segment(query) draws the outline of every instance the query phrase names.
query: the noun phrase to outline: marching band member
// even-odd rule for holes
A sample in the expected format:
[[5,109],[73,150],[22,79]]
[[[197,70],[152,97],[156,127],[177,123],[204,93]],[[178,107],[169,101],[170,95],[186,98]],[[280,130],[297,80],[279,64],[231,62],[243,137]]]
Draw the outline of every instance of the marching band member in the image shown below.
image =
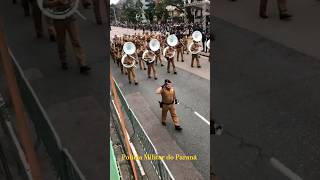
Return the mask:
[[[136,77],[135,71],[135,67],[133,66],[131,67],[126,67],[127,72],[129,81],[129,83],[130,85],[133,79],[134,82],[136,86],[138,83]],[[134,63],[134,57],[133,57],[129,55],[124,55],[127,56],[123,58],[125,58],[123,63],[127,65],[132,65],[130,64]]]
[[174,74],[177,74],[175,65],[174,61],[174,57],[172,56],[175,50],[173,47],[169,46],[165,54],[165,58],[167,59],[167,73],[170,73],[170,65],[171,63],[173,68]]
[[155,80],[159,79],[157,77],[156,71],[154,65],[154,61],[156,54],[155,56],[154,52],[152,52],[150,48],[148,48],[145,54],[145,57],[144,58],[146,61],[147,66],[148,70],[147,69],[148,74],[148,78],[151,78],[151,71],[153,72],[153,76]]
[[[193,65],[194,63],[195,58],[197,62],[197,67],[200,68],[201,68],[198,56],[198,53],[192,53],[191,67],[195,67]],[[193,40],[193,44],[191,46],[191,51],[197,51],[200,46],[198,42],[194,41]]]
[[183,61],[184,63],[183,54],[184,47],[181,41],[179,41],[176,47],[177,49],[177,61],[179,61],[179,57],[180,57],[179,55],[181,54],[181,59],[182,63]]
[[147,69],[145,66],[143,59],[142,61],[142,56],[144,51],[144,47],[142,42],[140,41],[139,45],[140,44],[138,49],[137,50],[138,61],[140,69],[143,70],[141,69],[145,70]]
[[158,62],[159,59],[159,63],[162,65],[160,66],[164,66],[161,58],[161,46],[162,48],[161,43],[163,44],[161,40],[161,36],[159,35],[158,34],[157,39],[160,43],[160,48],[156,51],[155,52],[156,57],[155,62],[156,66]]

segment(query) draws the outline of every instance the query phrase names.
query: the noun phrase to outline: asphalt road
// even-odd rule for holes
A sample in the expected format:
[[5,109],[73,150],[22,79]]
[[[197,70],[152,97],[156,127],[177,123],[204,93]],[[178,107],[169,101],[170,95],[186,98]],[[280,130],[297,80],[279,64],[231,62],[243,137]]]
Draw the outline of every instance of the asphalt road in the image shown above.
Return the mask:
[[216,121],[224,126],[224,135],[211,137],[211,159],[214,164],[215,171],[221,180],[278,180],[291,179],[286,176],[295,175],[303,179],[310,180],[320,179],[320,145],[319,141],[320,133],[319,129],[320,125],[320,97],[319,93],[320,87],[320,60],[304,54],[268,39],[251,31],[246,30],[220,19],[216,18],[214,27],[217,35],[215,45],[215,59],[212,71],[214,88],[212,89],[214,117]]
[[[178,74],[174,75],[173,73],[169,74],[166,71],[166,66],[161,67],[160,65],[156,66],[158,73],[158,80],[150,79],[147,78],[147,72],[143,70],[137,69],[137,78],[140,84],[136,86],[128,83],[128,79],[126,75],[122,75],[119,68],[112,61],[110,64],[112,73],[119,85],[125,96],[139,91],[147,101],[151,109],[159,119],[159,124],[161,117],[161,110],[159,107],[158,101],[161,97],[155,94],[156,88],[164,84],[164,79],[168,78],[173,81],[176,92],[176,95],[180,102],[180,104],[176,106],[178,114],[181,120],[181,124],[184,129],[181,133],[176,131],[170,125],[167,129],[173,138],[184,152],[186,154],[192,155],[197,155],[199,161],[192,161],[199,172],[203,175],[204,179],[209,179],[210,152],[209,125],[194,113],[197,112],[206,119],[209,120],[210,110],[210,103],[209,99],[210,95],[210,81],[185,70],[178,68],[177,70]],[[183,170],[181,170],[182,174]]]

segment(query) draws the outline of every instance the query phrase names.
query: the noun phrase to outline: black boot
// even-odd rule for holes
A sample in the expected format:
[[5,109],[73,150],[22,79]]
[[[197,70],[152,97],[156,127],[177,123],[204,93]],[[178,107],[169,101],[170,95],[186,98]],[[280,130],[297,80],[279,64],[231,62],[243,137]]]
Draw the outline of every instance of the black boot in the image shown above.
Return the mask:
[[61,64],[61,68],[64,70],[67,70],[68,68],[68,66],[66,62],[65,62]]
[[80,69],[80,73],[83,74],[87,74],[91,69],[89,66],[85,65],[83,66],[81,66]]
[[285,13],[280,13],[279,17],[281,21],[282,20],[290,20],[292,16],[291,14]]
[[183,129],[179,126],[175,126],[175,130],[180,131]]

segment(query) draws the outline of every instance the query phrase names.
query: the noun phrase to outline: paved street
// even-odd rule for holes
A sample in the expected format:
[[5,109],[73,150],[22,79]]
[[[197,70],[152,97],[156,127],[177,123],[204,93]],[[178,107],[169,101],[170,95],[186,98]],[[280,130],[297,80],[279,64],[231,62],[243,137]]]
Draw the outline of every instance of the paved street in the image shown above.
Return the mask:
[[[170,125],[167,127],[160,127],[167,129],[174,141],[176,141],[185,154],[191,155],[196,154],[199,160],[197,161],[193,161],[194,165],[201,173],[204,179],[209,179],[209,163],[208,159],[210,158],[209,131],[209,125],[202,119],[197,115],[199,115],[209,121],[210,107],[210,101],[208,100],[210,96],[210,80],[197,75],[198,71],[202,71],[203,75],[209,78],[210,68],[207,57],[201,57],[201,63],[209,65],[201,65],[205,68],[198,69],[192,68],[187,68],[186,66],[190,66],[190,56],[189,54],[184,63],[178,62],[177,69],[178,74],[174,75],[173,73],[169,74],[166,71],[166,66],[161,67],[160,64],[156,67],[159,79],[155,80],[147,78],[147,72],[138,68],[136,69],[139,85],[136,86],[128,83],[128,79],[126,75],[122,75],[119,68],[112,62],[110,63],[113,76],[115,77],[121,88],[127,98],[138,93],[143,96],[143,98],[148,105],[152,112],[156,115],[157,119],[150,119],[149,121],[160,123],[161,113],[158,102],[161,98],[160,96],[155,94],[155,89],[163,84],[165,78],[167,78],[173,81],[177,97],[180,101],[180,103],[177,107],[177,112],[181,119],[181,124],[184,129],[180,132],[175,131],[173,127],[172,122],[168,121]],[[118,29],[116,34],[120,34],[119,29]],[[147,126],[147,124],[142,124],[143,126]],[[186,67],[185,69],[179,67]],[[111,32],[112,35],[115,32]]]
[[320,55],[319,46],[320,38],[319,34],[320,30],[320,24],[315,21],[315,17],[320,17],[320,2],[317,0],[292,0],[288,1],[288,8],[293,17],[291,21],[285,22],[279,20],[277,2],[275,1],[269,1],[267,11],[269,18],[264,20],[264,19],[259,18],[258,14],[259,0],[255,1],[249,0],[239,0],[234,2],[226,0],[214,2],[214,11],[215,16],[240,27],[244,28],[261,35],[267,38],[285,45],[298,51],[320,59]]
[[[243,6],[250,1],[239,1],[234,3],[228,2],[216,2],[217,17],[214,24],[215,30],[217,36],[215,44],[215,60],[212,71],[214,80],[212,89],[214,118],[224,126],[224,132],[222,136],[211,136],[211,159],[215,167],[215,171],[220,180],[268,180],[301,179],[315,180],[320,179],[320,146],[319,142],[320,132],[319,114],[320,100],[319,92],[320,88],[320,58],[313,58],[318,55],[314,48],[319,46],[303,46],[307,48],[292,49],[294,42],[302,42],[303,36],[307,39],[314,38],[310,43],[315,43],[319,37],[312,34],[301,33],[302,26],[307,24],[307,18],[298,31],[289,31],[294,25],[295,18],[290,22],[280,22],[271,11],[271,18],[265,21],[264,28],[288,26],[286,30],[287,36],[279,29],[273,29],[268,35],[266,31],[261,32],[263,21],[253,20],[256,14],[256,8],[251,11]],[[228,15],[222,12],[232,6],[235,11]],[[238,18],[240,9],[236,10],[236,7],[247,10]],[[254,31],[253,26],[245,26],[257,22]],[[269,40],[271,33],[273,37],[275,41]],[[299,12],[294,11],[298,19]],[[304,26],[309,29],[314,26]],[[252,20],[245,19],[245,15]],[[293,33],[299,33],[293,37]],[[296,1],[289,1],[293,4]],[[249,11],[252,15],[248,16]],[[246,29],[241,28],[244,25]]]

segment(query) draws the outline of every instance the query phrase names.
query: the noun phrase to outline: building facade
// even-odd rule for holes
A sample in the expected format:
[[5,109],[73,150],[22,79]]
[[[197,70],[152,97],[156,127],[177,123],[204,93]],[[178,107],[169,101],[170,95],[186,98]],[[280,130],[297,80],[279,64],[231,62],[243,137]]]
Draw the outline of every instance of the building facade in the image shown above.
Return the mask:
[[186,2],[185,6],[187,7],[191,7],[191,12],[193,15],[193,22],[196,23],[201,23],[205,29],[207,27],[210,25],[210,1],[208,0],[186,0]]

